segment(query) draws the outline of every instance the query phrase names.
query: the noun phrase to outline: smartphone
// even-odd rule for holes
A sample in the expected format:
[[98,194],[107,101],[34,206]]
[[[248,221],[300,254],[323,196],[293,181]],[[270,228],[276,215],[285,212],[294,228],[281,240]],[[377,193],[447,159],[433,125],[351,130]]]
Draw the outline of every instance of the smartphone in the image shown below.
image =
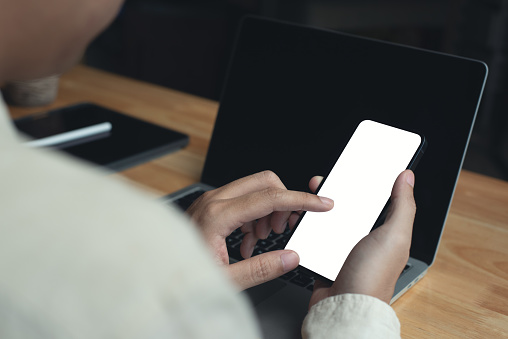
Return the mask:
[[304,212],[298,221],[285,248],[296,251],[300,257],[300,266],[321,278],[334,281],[353,247],[364,237],[369,234],[388,201],[394,183],[399,174],[406,169],[414,169],[425,151],[426,143],[424,136],[411,132],[366,119],[359,124],[345,148],[329,174],[321,184],[317,194],[334,199],[334,208],[327,212]]

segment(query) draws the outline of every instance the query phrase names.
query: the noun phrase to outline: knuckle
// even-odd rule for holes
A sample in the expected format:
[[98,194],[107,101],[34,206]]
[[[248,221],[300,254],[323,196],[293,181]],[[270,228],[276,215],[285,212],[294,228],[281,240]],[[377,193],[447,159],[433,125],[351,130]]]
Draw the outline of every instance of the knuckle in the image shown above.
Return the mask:
[[213,191],[207,191],[202,194],[197,200],[200,201],[207,201],[212,199],[215,192],[215,190],[211,190]]
[[406,200],[407,207],[413,217],[415,216],[417,208],[416,205],[415,201],[412,197],[408,197]]
[[313,200],[317,201],[319,199],[316,195],[302,192],[298,192],[297,199],[298,206],[297,210],[307,210],[309,206],[313,205]]
[[207,201],[209,202],[205,203],[202,209],[202,215],[206,217],[212,217],[219,214],[220,212],[220,205],[218,201]]
[[416,203],[414,199],[410,199],[410,205],[413,211],[414,212],[416,213],[417,208]]
[[198,197],[191,205],[188,210],[194,210],[198,209],[199,210],[203,209],[203,206],[207,205],[209,200],[210,200],[208,197],[206,191],[205,193]]
[[279,185],[281,184],[281,180],[280,179],[273,171],[269,170],[266,170],[259,173],[260,175],[261,180],[274,185]]
[[411,196],[406,196],[404,197],[399,197],[395,200],[393,205],[394,205],[392,209],[394,209],[398,208],[403,209],[407,211],[409,211],[413,214],[417,213],[416,212],[416,204],[414,198]]
[[415,200],[413,196],[414,195],[408,195],[405,200],[408,207],[412,209],[412,210],[416,210],[416,205]]
[[270,262],[267,260],[262,260],[259,258],[255,258],[258,260],[253,260],[251,264],[251,276],[254,282],[265,281],[269,279],[271,275],[272,270],[272,266]]
[[276,201],[277,201],[283,197],[283,192],[281,189],[275,188],[269,188],[265,189],[265,194],[271,202]]

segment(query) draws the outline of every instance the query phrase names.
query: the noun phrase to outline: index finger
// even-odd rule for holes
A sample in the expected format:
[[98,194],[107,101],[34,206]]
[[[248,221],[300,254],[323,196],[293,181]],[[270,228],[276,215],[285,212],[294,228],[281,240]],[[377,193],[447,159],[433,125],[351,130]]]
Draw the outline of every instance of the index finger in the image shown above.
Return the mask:
[[267,170],[265,171],[259,172],[236,180],[215,190],[215,196],[220,199],[224,199],[237,197],[257,191],[272,187],[282,189],[286,189],[285,186],[277,175],[271,171]]
[[223,214],[222,223],[237,228],[247,222],[261,218],[275,211],[289,211],[300,210],[318,212],[324,212],[333,208],[333,200],[308,193],[275,188],[268,188],[234,198],[221,201]]

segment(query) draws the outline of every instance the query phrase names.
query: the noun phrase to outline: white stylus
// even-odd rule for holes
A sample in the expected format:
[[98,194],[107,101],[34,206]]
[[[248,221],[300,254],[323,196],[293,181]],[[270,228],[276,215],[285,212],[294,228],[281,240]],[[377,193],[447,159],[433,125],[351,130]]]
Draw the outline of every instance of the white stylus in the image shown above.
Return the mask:
[[31,147],[44,147],[53,146],[81,139],[90,137],[104,133],[110,132],[112,128],[112,124],[109,122],[102,123],[74,130],[62,133],[39,139],[30,141],[24,144]]

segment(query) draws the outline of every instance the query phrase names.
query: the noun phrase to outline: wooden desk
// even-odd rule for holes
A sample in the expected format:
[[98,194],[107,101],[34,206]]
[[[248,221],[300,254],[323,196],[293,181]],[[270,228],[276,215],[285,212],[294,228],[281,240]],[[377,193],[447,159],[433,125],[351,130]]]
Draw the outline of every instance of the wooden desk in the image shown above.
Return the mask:
[[[397,301],[393,306],[401,321],[403,338],[424,338],[428,337],[449,338],[493,338],[508,337],[508,183],[466,171],[462,171],[436,261],[427,276]],[[91,101],[161,125],[181,131],[190,135],[190,144],[185,149],[123,172],[122,175],[161,194],[169,193],[195,182],[199,179],[218,106],[216,102],[95,70],[79,65],[62,77],[58,99],[49,107],[24,109],[16,108],[12,109],[13,118],[47,109],[59,107],[84,101]]]

